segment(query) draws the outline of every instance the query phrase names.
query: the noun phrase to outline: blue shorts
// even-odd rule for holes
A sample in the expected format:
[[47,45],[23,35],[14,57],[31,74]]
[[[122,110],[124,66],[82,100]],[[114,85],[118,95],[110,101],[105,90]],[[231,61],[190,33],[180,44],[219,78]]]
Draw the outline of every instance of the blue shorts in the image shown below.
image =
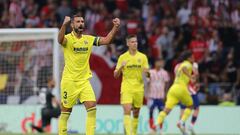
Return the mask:
[[156,107],[159,109],[163,110],[164,108],[164,103],[162,99],[149,99],[148,102],[148,106],[150,109],[154,109]]
[[[193,100],[193,108],[196,109],[199,107],[200,103],[199,102],[198,96],[196,93],[195,95],[191,95]],[[181,109],[185,109],[187,107],[185,106],[180,103],[179,104]]]

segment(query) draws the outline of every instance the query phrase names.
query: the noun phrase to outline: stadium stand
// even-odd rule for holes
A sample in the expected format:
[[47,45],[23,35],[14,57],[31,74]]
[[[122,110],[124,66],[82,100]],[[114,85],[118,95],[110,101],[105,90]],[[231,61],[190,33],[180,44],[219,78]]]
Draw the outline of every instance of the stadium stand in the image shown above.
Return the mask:
[[[199,95],[202,104],[218,104],[225,99],[235,101],[236,105],[240,105],[240,9],[240,0],[188,0],[187,2],[183,0],[20,0],[0,0],[0,28],[43,28],[60,27],[64,17],[78,12],[84,16],[87,29],[86,33],[92,33],[104,36],[111,27],[111,19],[118,16],[122,22],[121,28],[112,45],[106,49],[105,55],[110,58],[114,64],[118,57],[126,48],[124,39],[127,34],[137,34],[139,41],[139,50],[147,54],[151,65],[153,65],[155,59],[159,57],[166,59],[166,68],[173,78],[172,72],[176,63],[178,57],[181,52],[187,49],[191,49],[199,65],[201,77],[200,75],[201,88]],[[7,95],[12,96],[9,98],[15,98],[13,93],[15,88],[10,84],[16,82],[17,71],[22,71],[25,77],[21,78],[23,84],[19,84],[21,97],[18,103],[24,102],[28,95],[21,95],[21,91],[30,91],[27,93],[35,94],[31,84],[30,72],[21,69],[21,62],[17,64],[12,64],[11,59],[5,52],[7,46],[1,45],[0,48],[0,104],[4,104],[8,102]],[[39,89],[45,85],[43,76],[40,74],[45,74],[52,75],[47,70],[52,67],[44,66],[38,71],[39,75],[37,79]],[[230,94],[230,98],[224,98],[225,94]],[[8,70],[1,65],[8,64]],[[111,100],[103,103],[112,104]]]

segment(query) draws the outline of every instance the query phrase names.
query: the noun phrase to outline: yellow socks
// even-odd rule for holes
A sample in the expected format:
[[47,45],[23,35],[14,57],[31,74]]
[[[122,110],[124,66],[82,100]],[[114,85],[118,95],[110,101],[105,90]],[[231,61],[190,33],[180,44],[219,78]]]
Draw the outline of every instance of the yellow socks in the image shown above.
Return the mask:
[[134,118],[133,116],[132,123],[132,132],[133,134],[131,135],[137,135],[138,123],[138,118]]
[[88,108],[87,111],[86,127],[86,135],[94,135],[95,131],[96,123],[96,107],[90,107],[92,108]]
[[131,116],[129,115],[124,115],[124,127],[126,134],[127,135],[131,135],[131,126],[132,128],[131,123]]
[[58,130],[59,134],[60,135],[67,135],[67,122],[70,115],[70,112],[61,112],[61,114],[59,120],[59,130],[58,128],[59,132]]
[[[87,109],[87,113],[86,126],[86,135],[94,135],[96,124],[96,107],[92,107],[92,108]],[[62,112],[59,119],[59,135],[67,135],[67,122],[70,115],[70,112]]]
[[182,116],[181,119],[182,122],[186,122],[186,121],[191,114],[191,112],[192,110],[188,108],[187,107],[184,111]]
[[161,111],[158,116],[157,120],[157,124],[162,124],[164,120],[167,115],[166,112],[162,111]]

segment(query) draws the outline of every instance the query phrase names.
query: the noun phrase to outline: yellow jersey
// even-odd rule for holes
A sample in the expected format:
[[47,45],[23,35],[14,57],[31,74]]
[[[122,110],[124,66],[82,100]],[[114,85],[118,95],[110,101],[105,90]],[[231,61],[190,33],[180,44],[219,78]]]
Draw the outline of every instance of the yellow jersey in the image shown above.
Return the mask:
[[89,60],[92,48],[93,45],[98,46],[99,38],[100,37],[96,37],[89,35],[82,35],[82,37],[81,38],[77,38],[74,34],[73,32],[69,33],[70,34],[65,35],[65,37],[67,40],[66,44],[62,45],[64,56],[64,60],[65,64],[64,69],[62,76],[62,79],[65,79],[75,81],[79,81],[88,79],[93,76],[92,75],[89,64]]
[[129,53],[129,51],[127,51],[119,57],[116,68],[117,71],[121,66],[123,61],[127,62],[125,66],[122,71],[122,79],[121,88],[121,92],[128,91],[144,91],[143,71],[144,68],[148,69],[149,67],[147,58],[145,54],[138,52],[134,55],[134,56]]
[[186,60],[187,61],[184,61],[181,63],[180,64],[178,68],[177,68],[175,72],[176,72],[175,81],[174,79],[174,84],[179,84],[188,85],[190,80],[190,78],[184,73],[182,69],[184,68],[182,67],[186,67],[187,71],[191,76],[192,72],[192,66],[191,62],[190,62]]

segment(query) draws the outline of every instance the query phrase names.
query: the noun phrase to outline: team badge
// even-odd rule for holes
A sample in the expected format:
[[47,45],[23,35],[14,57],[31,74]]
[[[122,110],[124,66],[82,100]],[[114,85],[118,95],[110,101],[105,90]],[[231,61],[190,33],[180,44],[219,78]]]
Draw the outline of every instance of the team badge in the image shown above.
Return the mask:
[[87,45],[88,43],[88,41],[84,40],[84,44]]
[[140,58],[137,60],[139,64],[140,62],[141,64],[141,59]]

